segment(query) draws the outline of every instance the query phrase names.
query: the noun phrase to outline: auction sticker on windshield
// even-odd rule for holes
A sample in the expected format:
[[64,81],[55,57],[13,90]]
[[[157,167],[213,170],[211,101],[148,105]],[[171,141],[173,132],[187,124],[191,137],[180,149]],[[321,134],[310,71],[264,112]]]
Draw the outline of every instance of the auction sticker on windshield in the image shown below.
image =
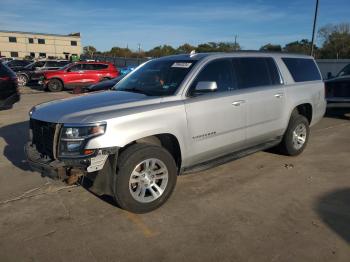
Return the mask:
[[193,64],[191,63],[179,62],[175,62],[171,67],[176,68],[188,68]]

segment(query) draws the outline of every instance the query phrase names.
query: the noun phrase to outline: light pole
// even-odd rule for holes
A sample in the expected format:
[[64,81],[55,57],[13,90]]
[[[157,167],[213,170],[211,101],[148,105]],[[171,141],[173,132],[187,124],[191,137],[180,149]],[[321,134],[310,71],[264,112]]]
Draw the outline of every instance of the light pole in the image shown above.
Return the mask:
[[317,21],[318,11],[319,0],[316,0],[316,4],[314,17],[313,28],[311,46],[311,50],[310,55],[313,56],[314,54],[314,47],[316,26]]
[[237,39],[238,35],[234,35],[234,40],[235,38],[234,43],[234,51],[238,50],[237,49]]

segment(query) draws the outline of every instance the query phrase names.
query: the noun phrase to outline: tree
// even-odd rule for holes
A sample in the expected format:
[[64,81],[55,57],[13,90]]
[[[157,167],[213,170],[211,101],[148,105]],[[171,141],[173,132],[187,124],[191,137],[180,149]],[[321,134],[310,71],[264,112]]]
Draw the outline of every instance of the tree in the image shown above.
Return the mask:
[[282,49],[281,45],[278,45],[269,43],[265,45],[260,48],[261,51],[267,51],[278,52],[282,51]]
[[241,49],[240,45],[238,43],[226,42],[219,42],[217,45],[217,51],[220,52],[231,52],[236,51]]
[[197,52],[232,52],[241,49],[239,44],[238,43],[224,42],[210,42],[202,44],[201,45],[200,43],[196,49]]
[[110,51],[108,53],[113,56],[120,57],[130,57],[132,55],[132,51],[128,48],[114,47],[112,47]]
[[[310,55],[311,45],[312,43],[308,40],[307,39],[303,39],[300,41],[296,41],[286,44],[284,48],[283,49],[284,51],[294,53]],[[317,48],[314,44],[314,50],[317,50]]]
[[172,46],[168,45],[162,45],[164,46],[159,46],[155,47],[152,49],[146,52],[146,55],[150,57],[159,57],[171,55],[176,54],[176,51]]
[[97,52],[96,48],[92,46],[86,46],[84,47],[83,48],[83,54],[91,57]]
[[196,49],[196,47],[191,45],[187,43],[184,44],[180,46],[176,49],[176,52],[180,54],[187,54]]
[[318,33],[319,36],[322,40],[322,48],[320,49],[319,56],[321,58],[350,58],[350,23],[344,23],[336,25],[329,24],[321,28]]

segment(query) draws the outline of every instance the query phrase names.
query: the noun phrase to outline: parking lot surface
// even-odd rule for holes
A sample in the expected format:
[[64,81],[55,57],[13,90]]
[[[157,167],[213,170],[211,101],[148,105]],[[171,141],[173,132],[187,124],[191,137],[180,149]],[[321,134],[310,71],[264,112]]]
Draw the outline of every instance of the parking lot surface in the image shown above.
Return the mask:
[[62,183],[41,177],[39,173],[32,172],[26,164],[23,147],[28,138],[28,112],[32,106],[42,102],[73,96],[65,92],[49,93],[23,88],[21,100],[13,109],[0,112],[0,261],[214,261],[349,261],[350,249],[350,115],[333,115],[326,117],[312,129],[309,144],[302,155],[295,157],[287,157],[268,152],[260,152],[232,162],[198,173],[179,177],[174,194],[164,206],[153,212],[142,215],[131,214],[116,207],[111,199],[97,197],[80,186],[68,187]]

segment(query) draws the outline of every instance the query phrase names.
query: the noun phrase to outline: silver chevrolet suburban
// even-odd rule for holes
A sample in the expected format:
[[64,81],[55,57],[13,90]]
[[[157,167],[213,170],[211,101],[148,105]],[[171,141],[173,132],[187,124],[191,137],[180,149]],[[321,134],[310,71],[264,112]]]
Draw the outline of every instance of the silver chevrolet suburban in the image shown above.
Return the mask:
[[31,139],[25,148],[29,164],[42,174],[74,183],[86,178],[91,182],[90,190],[98,195],[112,195],[121,208],[137,213],[148,212],[162,205],[170,196],[175,186],[178,174],[202,170],[260,150],[275,147],[282,153],[291,156],[300,154],[307,144],[310,132],[308,128],[318,122],[323,116],[326,108],[324,84],[314,59],[308,56],[279,53],[245,52],[224,53],[177,55],[151,60],[140,66],[117,84],[113,90],[45,103],[33,107],[30,112],[30,129]]

